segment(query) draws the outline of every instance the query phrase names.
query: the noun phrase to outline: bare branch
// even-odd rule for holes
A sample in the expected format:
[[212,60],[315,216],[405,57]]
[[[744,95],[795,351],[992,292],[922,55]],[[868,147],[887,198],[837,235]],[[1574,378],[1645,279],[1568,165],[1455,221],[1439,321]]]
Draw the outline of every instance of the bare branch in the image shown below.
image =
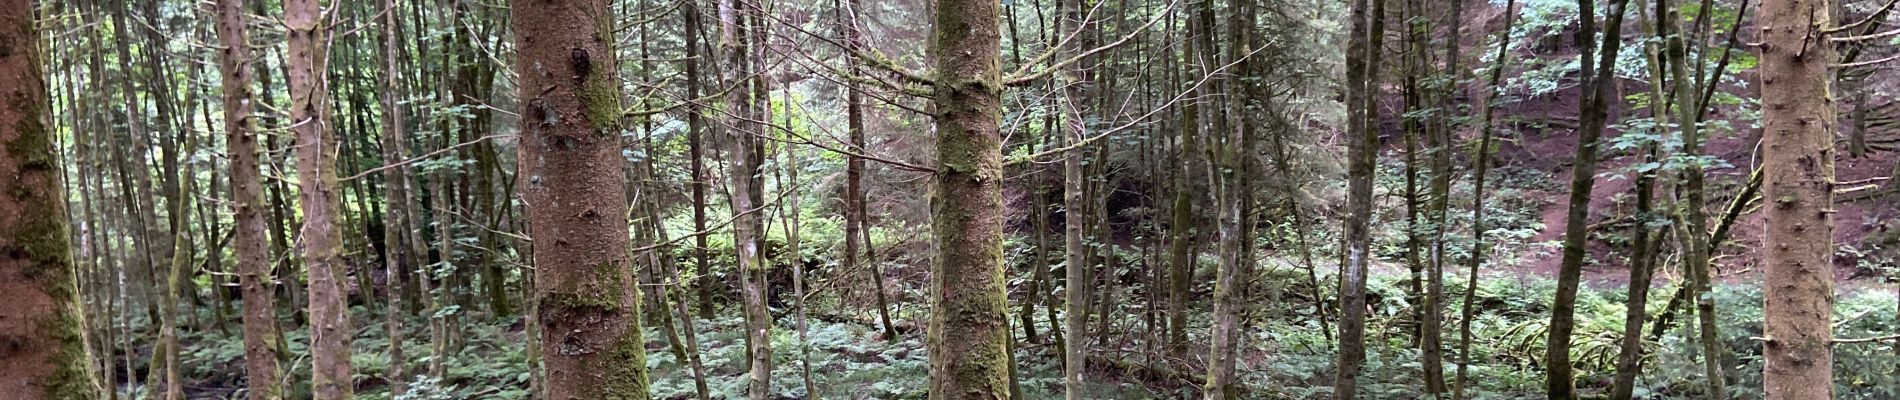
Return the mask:
[[[1092,49],[1083,52],[1058,62],[1040,71],[1034,72],[1028,72],[1036,65],[1049,57],[1039,56],[1036,61],[1020,66],[1019,70],[1003,78],[1005,86],[1022,86],[1049,75],[1081,60],[1118,47],[1131,42],[1141,34],[1154,25],[1165,18],[1168,14],[1165,10],[1171,9],[1181,0],[1172,0],[1164,10],[1136,29],[1114,42]],[[1047,50],[1045,55],[1054,53],[1059,50],[1060,46]]]

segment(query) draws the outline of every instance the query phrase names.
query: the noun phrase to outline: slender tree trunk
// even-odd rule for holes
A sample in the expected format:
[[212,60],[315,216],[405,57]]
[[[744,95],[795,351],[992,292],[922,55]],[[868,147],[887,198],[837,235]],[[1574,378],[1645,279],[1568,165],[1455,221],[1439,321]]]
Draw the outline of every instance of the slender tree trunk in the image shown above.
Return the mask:
[[[1707,226],[1705,176],[1700,160],[1686,163],[1682,171],[1684,200],[1680,209],[1685,231],[1677,236],[1682,243],[1682,262],[1696,300],[1700,349],[1703,353],[1704,378],[1708,380],[1708,390],[1704,397],[1713,400],[1727,398],[1722,361],[1726,352],[1717,332],[1713,299],[1707,295],[1711,292],[1710,245]],[[1694,34],[1679,28],[1681,17],[1677,8],[1671,5],[1669,0],[1657,0],[1657,16],[1663,18],[1657,29],[1658,36],[1665,38],[1669,69],[1674,91],[1673,95],[1682,144],[1682,155],[1694,160],[1700,157],[1699,109],[1697,81],[1690,81],[1688,70],[1689,61],[1684,36]]]
[[1764,198],[1768,200],[1765,269],[1764,302],[1764,391],[1768,399],[1833,399],[1832,367],[1833,251],[1832,247],[1835,113],[1829,91],[1835,52],[1824,30],[1835,25],[1826,2],[1767,0],[1756,10],[1760,30],[1763,118]]
[[930,399],[1001,399],[1008,395],[1008,329],[1002,247],[1003,231],[1002,166],[1000,50],[1001,3],[994,0],[936,0],[933,30],[934,50],[929,53],[935,74],[933,103],[938,137],[934,195],[932,199],[933,236],[937,249],[932,265],[931,316],[927,342],[930,364]]
[[30,0],[8,0],[0,3],[0,24],[13,28],[0,30],[0,43],[13,44],[13,49],[0,55],[0,76],[11,77],[0,85],[0,91],[8,93],[0,110],[0,146],[8,150],[0,155],[0,185],[9,188],[0,199],[0,246],[11,250],[0,256],[0,293],[6,293],[0,305],[0,337],[8,337],[9,347],[0,357],[0,392],[26,400],[99,397],[100,388],[89,366],[91,355],[83,334],[86,324],[79,301],[67,225],[66,198],[62,188],[55,130],[50,126],[50,102],[42,72],[39,34]]
[[613,15],[606,0],[594,0],[570,4],[512,1],[512,28],[517,42],[521,133],[518,176],[527,177],[519,187],[534,234],[535,293],[541,350],[547,371],[544,398],[645,399],[649,395],[644,341],[641,332],[640,301],[627,258],[628,229],[622,221],[628,210],[621,175],[614,173],[621,162],[620,134],[623,122],[617,60],[612,47]]
[[[1092,288],[1090,247],[1085,236],[1090,223],[1087,213],[1089,198],[1085,173],[1085,155],[1077,150],[1071,153],[1063,162],[1065,255],[1065,295],[1064,322],[1065,328],[1064,375],[1065,397],[1070,400],[1084,399],[1086,362],[1088,306]],[[1062,134],[1066,144],[1075,145],[1090,135],[1087,120],[1093,116],[1084,107],[1092,102],[1088,62],[1079,62],[1066,71],[1064,119],[1068,123]],[[1090,42],[1095,35],[1084,31],[1092,27],[1084,21],[1086,10],[1082,0],[1061,1],[1062,16],[1059,30],[1081,42],[1069,46],[1083,50],[1064,50],[1072,55],[1094,47]]]
[[1499,31],[1497,49],[1488,77],[1487,93],[1480,107],[1481,118],[1479,146],[1475,150],[1473,165],[1472,248],[1466,268],[1467,279],[1461,304],[1458,352],[1459,356],[1452,388],[1452,399],[1464,400],[1468,384],[1468,368],[1471,363],[1472,321],[1476,316],[1475,302],[1480,270],[1486,258],[1485,239],[1485,190],[1494,133],[1495,106],[1501,96],[1500,89],[1504,69],[1507,65],[1512,31],[1516,15],[1516,0],[1507,0],[1504,10],[1504,25]]
[[[860,246],[868,249],[872,244],[870,240],[864,180],[864,160],[859,157],[851,157],[846,160],[845,227],[845,266],[857,266]],[[863,90],[856,82],[847,82],[847,123],[851,150],[862,154],[867,152]],[[882,267],[876,260],[868,257],[864,261],[869,263],[879,320],[883,327],[886,340],[898,340],[898,334],[891,320]],[[859,0],[846,0],[839,3],[840,21],[845,43],[855,51],[863,47],[858,18]],[[854,74],[861,74],[861,68],[855,59],[849,59],[848,71]]]
[[1448,262],[1445,253],[1453,168],[1452,150],[1456,127],[1451,121],[1459,116],[1456,103],[1464,73],[1460,66],[1463,25],[1464,1],[1449,1],[1450,11],[1447,16],[1449,36],[1445,42],[1445,60],[1444,80],[1438,94],[1438,110],[1435,114],[1436,125],[1428,137],[1432,150],[1432,171],[1430,215],[1432,228],[1428,262],[1427,298],[1423,308],[1425,315],[1421,338],[1426,395],[1440,399],[1447,390],[1444,369],[1443,323],[1446,298],[1444,277]]
[[279,378],[277,322],[265,223],[257,139],[251,124],[250,55],[242,0],[219,0],[216,5],[218,34],[223,48],[217,53],[223,88],[224,121],[234,222],[234,245],[241,296],[244,305],[243,316],[247,400],[278,400],[284,395]]
[[1576,293],[1580,282],[1581,270],[1587,254],[1589,215],[1588,209],[1597,171],[1597,152],[1600,138],[1606,122],[1606,99],[1614,95],[1615,78],[1613,66],[1621,43],[1621,26],[1627,0],[1613,0],[1607,20],[1602,24],[1603,30],[1601,51],[1597,53],[1595,5],[1592,0],[1578,0],[1583,28],[1576,36],[1579,45],[1583,96],[1580,104],[1577,154],[1573,164],[1566,218],[1566,229],[1557,287],[1549,328],[1545,358],[1547,397],[1553,400],[1568,400],[1576,397],[1571,362],[1571,336],[1574,330]]
[[1380,62],[1381,48],[1369,44],[1380,40],[1375,38],[1383,36],[1383,0],[1374,0],[1370,8],[1376,11],[1369,15],[1367,0],[1354,0],[1351,5],[1351,31],[1347,48],[1348,172],[1347,219],[1344,224],[1340,281],[1341,313],[1338,356],[1334,381],[1334,399],[1353,400],[1359,394],[1357,381],[1365,356],[1366,282],[1371,255],[1370,223],[1373,216],[1373,183],[1380,134],[1373,123],[1378,120],[1372,81],[1376,76],[1373,71]]
[[[417,226],[411,219],[415,215],[409,195],[412,184],[407,166],[396,166],[383,172],[385,205],[384,232],[385,270],[385,292],[388,305],[385,309],[385,327],[389,340],[388,353],[391,361],[386,376],[389,380],[392,395],[400,395],[408,392],[407,360],[402,348],[403,339],[402,318],[404,314],[401,302],[407,268],[415,266],[418,256],[408,242],[409,232]],[[403,69],[400,62],[402,38],[400,34],[401,22],[395,0],[384,0],[382,22],[382,76],[380,80],[380,99],[383,116],[381,142],[382,159],[386,165],[396,165],[406,158],[408,141],[405,134],[405,114],[401,103],[402,95]]]

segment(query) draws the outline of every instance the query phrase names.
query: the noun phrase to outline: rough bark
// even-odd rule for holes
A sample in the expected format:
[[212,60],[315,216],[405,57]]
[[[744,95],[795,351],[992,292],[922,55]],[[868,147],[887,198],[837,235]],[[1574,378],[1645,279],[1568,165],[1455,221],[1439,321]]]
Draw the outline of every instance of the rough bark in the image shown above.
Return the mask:
[[930,399],[1005,399],[1009,391],[1007,342],[1010,338],[1005,306],[1006,299],[1002,247],[1003,230],[1002,167],[1000,48],[1000,2],[993,0],[936,0],[930,60],[935,69],[933,115],[937,128],[935,188],[932,200],[933,238],[938,252],[932,263],[931,320],[927,341],[930,364]]
[[345,265],[341,249],[341,235],[336,220],[342,212],[337,191],[336,152],[338,148],[329,119],[327,69],[329,30],[318,0],[287,0],[284,6],[287,41],[288,82],[291,93],[291,130],[297,139],[296,153],[300,190],[299,201],[304,219],[300,233],[303,262],[308,272],[309,317],[311,326],[312,392],[317,400],[346,400],[354,397],[349,344],[355,330],[350,326],[342,275]]
[[618,63],[612,48],[613,15],[606,0],[571,2],[512,1],[512,27],[517,45],[520,109],[519,188],[533,232],[532,252],[535,269],[536,320],[546,372],[545,399],[647,399],[649,394],[639,297],[626,252],[630,233],[621,218],[629,212],[620,167],[622,116]]
[[0,336],[9,344],[0,358],[0,392],[26,400],[97,399],[101,391],[90,368],[91,354],[84,337],[85,319],[79,302],[77,274],[69,243],[67,215],[55,134],[50,122],[50,103],[41,66],[40,39],[29,0],[6,0],[0,6],[0,50],[0,93],[6,93],[0,104],[0,178],[0,187],[8,188],[0,198],[0,250],[0,291],[6,299],[0,305]]
[[1767,0],[1756,10],[1762,43],[1761,51],[1764,195],[1767,223],[1764,286],[1764,393],[1768,399],[1833,399],[1831,329],[1834,294],[1833,248],[1831,241],[1833,226],[1834,137],[1837,120],[1829,91],[1835,53],[1822,30],[1834,25],[1827,2],[1796,0]]

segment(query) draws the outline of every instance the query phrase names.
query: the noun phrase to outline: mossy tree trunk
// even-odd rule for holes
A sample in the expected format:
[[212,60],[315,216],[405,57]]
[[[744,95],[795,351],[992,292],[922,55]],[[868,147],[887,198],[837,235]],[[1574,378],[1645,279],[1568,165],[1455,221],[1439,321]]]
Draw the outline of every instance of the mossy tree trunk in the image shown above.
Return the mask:
[[60,165],[50,121],[50,102],[41,68],[40,38],[30,0],[5,0],[0,6],[0,50],[0,89],[7,94],[0,102],[0,173],[0,187],[7,188],[0,198],[0,250],[0,287],[5,299],[0,305],[0,338],[10,344],[0,355],[0,392],[25,400],[52,399],[94,399],[101,394],[90,367],[91,356],[84,337],[85,321],[79,302],[75,267],[70,249]]
[[1761,50],[1764,195],[1767,218],[1764,301],[1764,392],[1767,399],[1833,399],[1831,325],[1834,299],[1833,226],[1834,142],[1837,119],[1829,88],[1836,53],[1823,30],[1835,25],[1827,2],[1792,0],[1765,0],[1756,11],[1762,42]]
[[532,244],[540,351],[546,367],[545,399],[645,399],[649,396],[645,349],[641,330],[640,301],[627,254],[630,233],[623,219],[629,210],[620,167],[623,123],[618,66],[613,48],[613,15],[606,0],[568,3],[513,1],[511,21],[519,56],[520,119],[519,188],[533,232]]
[[931,318],[927,341],[930,364],[930,399],[1006,399],[1009,389],[1007,342],[1010,338],[1005,306],[1006,299],[1002,249],[1003,229],[1002,169],[1000,41],[1001,3],[996,0],[936,0],[930,59],[935,71],[932,87],[934,115],[938,135],[934,195],[932,199],[933,237],[938,255],[932,261]]

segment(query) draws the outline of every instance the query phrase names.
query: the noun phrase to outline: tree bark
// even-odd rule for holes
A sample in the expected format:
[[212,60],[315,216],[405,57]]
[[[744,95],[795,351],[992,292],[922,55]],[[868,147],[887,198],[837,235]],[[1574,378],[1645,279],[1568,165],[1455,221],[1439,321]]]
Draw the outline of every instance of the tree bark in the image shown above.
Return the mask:
[[75,266],[69,242],[65,201],[55,132],[50,123],[50,103],[40,62],[40,40],[30,0],[8,0],[0,3],[0,26],[12,27],[0,31],[0,43],[11,49],[0,53],[0,76],[9,77],[0,84],[0,92],[8,93],[0,110],[0,158],[0,187],[9,188],[0,198],[0,247],[8,251],[0,251],[0,293],[6,293],[0,305],[0,337],[6,337],[10,347],[0,357],[0,392],[26,400],[81,398],[97,398],[101,391],[90,368],[91,354],[84,336],[86,324],[78,297]]
[[1494,133],[1495,105],[1501,95],[1500,91],[1504,68],[1508,63],[1509,47],[1516,14],[1516,0],[1507,0],[1503,11],[1504,25],[1499,31],[1497,49],[1489,75],[1486,95],[1480,107],[1481,117],[1479,146],[1475,149],[1473,165],[1472,248],[1467,265],[1467,279],[1461,306],[1460,317],[1459,359],[1452,387],[1452,399],[1464,400],[1467,387],[1468,368],[1471,363],[1470,345],[1473,339],[1471,323],[1476,316],[1475,312],[1476,292],[1479,272],[1485,261],[1485,190]]
[[1833,226],[1834,137],[1837,120],[1829,91],[1835,52],[1823,29],[1835,25],[1826,2],[1787,0],[1765,0],[1756,12],[1762,41],[1761,51],[1764,196],[1767,201],[1767,222],[1764,291],[1764,392],[1767,399],[1833,399],[1831,330],[1834,295]]
[[[1086,362],[1088,307],[1092,288],[1090,246],[1085,236],[1090,224],[1088,213],[1090,199],[1086,190],[1085,155],[1079,150],[1068,155],[1063,162],[1063,196],[1065,247],[1064,326],[1066,347],[1063,354],[1065,399],[1080,400],[1084,398]],[[1077,145],[1090,135],[1087,122],[1092,116],[1086,107],[1093,102],[1088,64],[1089,58],[1074,64],[1063,73],[1065,104],[1063,108],[1066,129],[1061,133],[1067,145]],[[1060,31],[1075,38],[1078,43],[1069,46],[1083,50],[1064,49],[1064,54],[1071,56],[1092,48],[1093,33],[1084,31],[1093,27],[1085,20],[1083,0],[1065,0],[1061,2]]]
[[513,1],[511,22],[517,44],[520,109],[519,191],[533,229],[533,257],[540,350],[547,370],[543,396],[552,399],[646,399],[649,395],[639,296],[626,253],[630,233],[622,219],[629,209],[620,173],[622,114],[618,64],[613,48],[613,14],[606,0],[592,0],[568,4],[531,1]]
[[249,66],[250,55],[242,0],[219,0],[216,6],[218,36],[223,47],[218,56],[222,84],[226,141],[234,225],[234,251],[243,307],[242,315],[248,400],[278,400],[284,396],[279,378],[277,321],[265,223],[257,138],[251,123],[252,98],[249,86],[252,70]]
[[1580,104],[1577,153],[1573,165],[1566,216],[1566,227],[1557,287],[1549,327],[1545,358],[1547,398],[1554,400],[1568,400],[1576,397],[1570,356],[1571,336],[1574,330],[1576,293],[1581,279],[1581,270],[1587,254],[1589,215],[1588,210],[1597,171],[1597,152],[1600,138],[1606,124],[1606,100],[1615,93],[1614,63],[1621,43],[1621,26],[1627,0],[1614,0],[1604,24],[1601,52],[1597,52],[1596,39],[1597,25],[1594,0],[1577,0],[1583,27],[1576,37],[1580,51],[1580,76],[1584,77],[1580,87],[1583,93]]
[[[1366,301],[1366,281],[1371,255],[1370,223],[1373,216],[1373,182],[1380,135],[1373,122],[1378,121],[1371,81],[1377,76],[1371,72],[1379,62],[1382,49],[1368,44],[1383,34],[1383,17],[1378,11],[1369,16],[1367,0],[1354,0],[1351,4],[1351,31],[1347,46],[1347,72],[1346,93],[1348,117],[1348,173],[1347,218],[1344,224],[1340,278],[1340,298],[1339,349],[1334,378],[1334,399],[1349,400],[1357,398],[1357,381],[1365,355]],[[1382,11],[1384,0],[1371,0],[1375,3],[1369,8]]]
[[937,128],[935,191],[932,199],[933,237],[938,252],[932,263],[931,320],[927,341],[930,364],[930,398],[934,400],[1005,398],[1009,391],[1007,342],[1010,338],[1005,306],[1006,299],[1002,247],[1004,214],[1000,123],[1002,110],[1000,72],[1000,2],[993,0],[936,0],[931,63],[935,68],[933,91],[934,118]]
[[[413,203],[408,196],[413,185],[407,166],[398,166],[384,171],[385,213],[384,224],[385,278],[385,292],[388,305],[385,309],[385,327],[390,343],[388,350],[390,363],[386,376],[389,380],[392,394],[408,393],[407,361],[402,348],[403,334],[401,317],[404,313],[400,303],[407,269],[416,266],[417,255],[408,240],[411,230],[415,229]],[[382,77],[379,81],[381,107],[383,112],[381,145],[382,157],[386,165],[394,165],[406,159],[408,141],[405,134],[405,116],[401,103],[403,75],[400,60],[401,49],[400,20],[395,0],[383,0],[384,14],[382,24]]]
[[336,219],[341,211],[337,189],[336,152],[338,148],[329,120],[327,64],[330,33],[318,0],[287,0],[284,6],[287,40],[292,129],[296,137],[297,170],[301,188],[299,198],[304,218],[300,233],[303,260],[308,272],[313,396],[319,400],[347,400],[354,396],[350,357],[350,341],[355,332],[349,323],[343,277],[344,262]]

